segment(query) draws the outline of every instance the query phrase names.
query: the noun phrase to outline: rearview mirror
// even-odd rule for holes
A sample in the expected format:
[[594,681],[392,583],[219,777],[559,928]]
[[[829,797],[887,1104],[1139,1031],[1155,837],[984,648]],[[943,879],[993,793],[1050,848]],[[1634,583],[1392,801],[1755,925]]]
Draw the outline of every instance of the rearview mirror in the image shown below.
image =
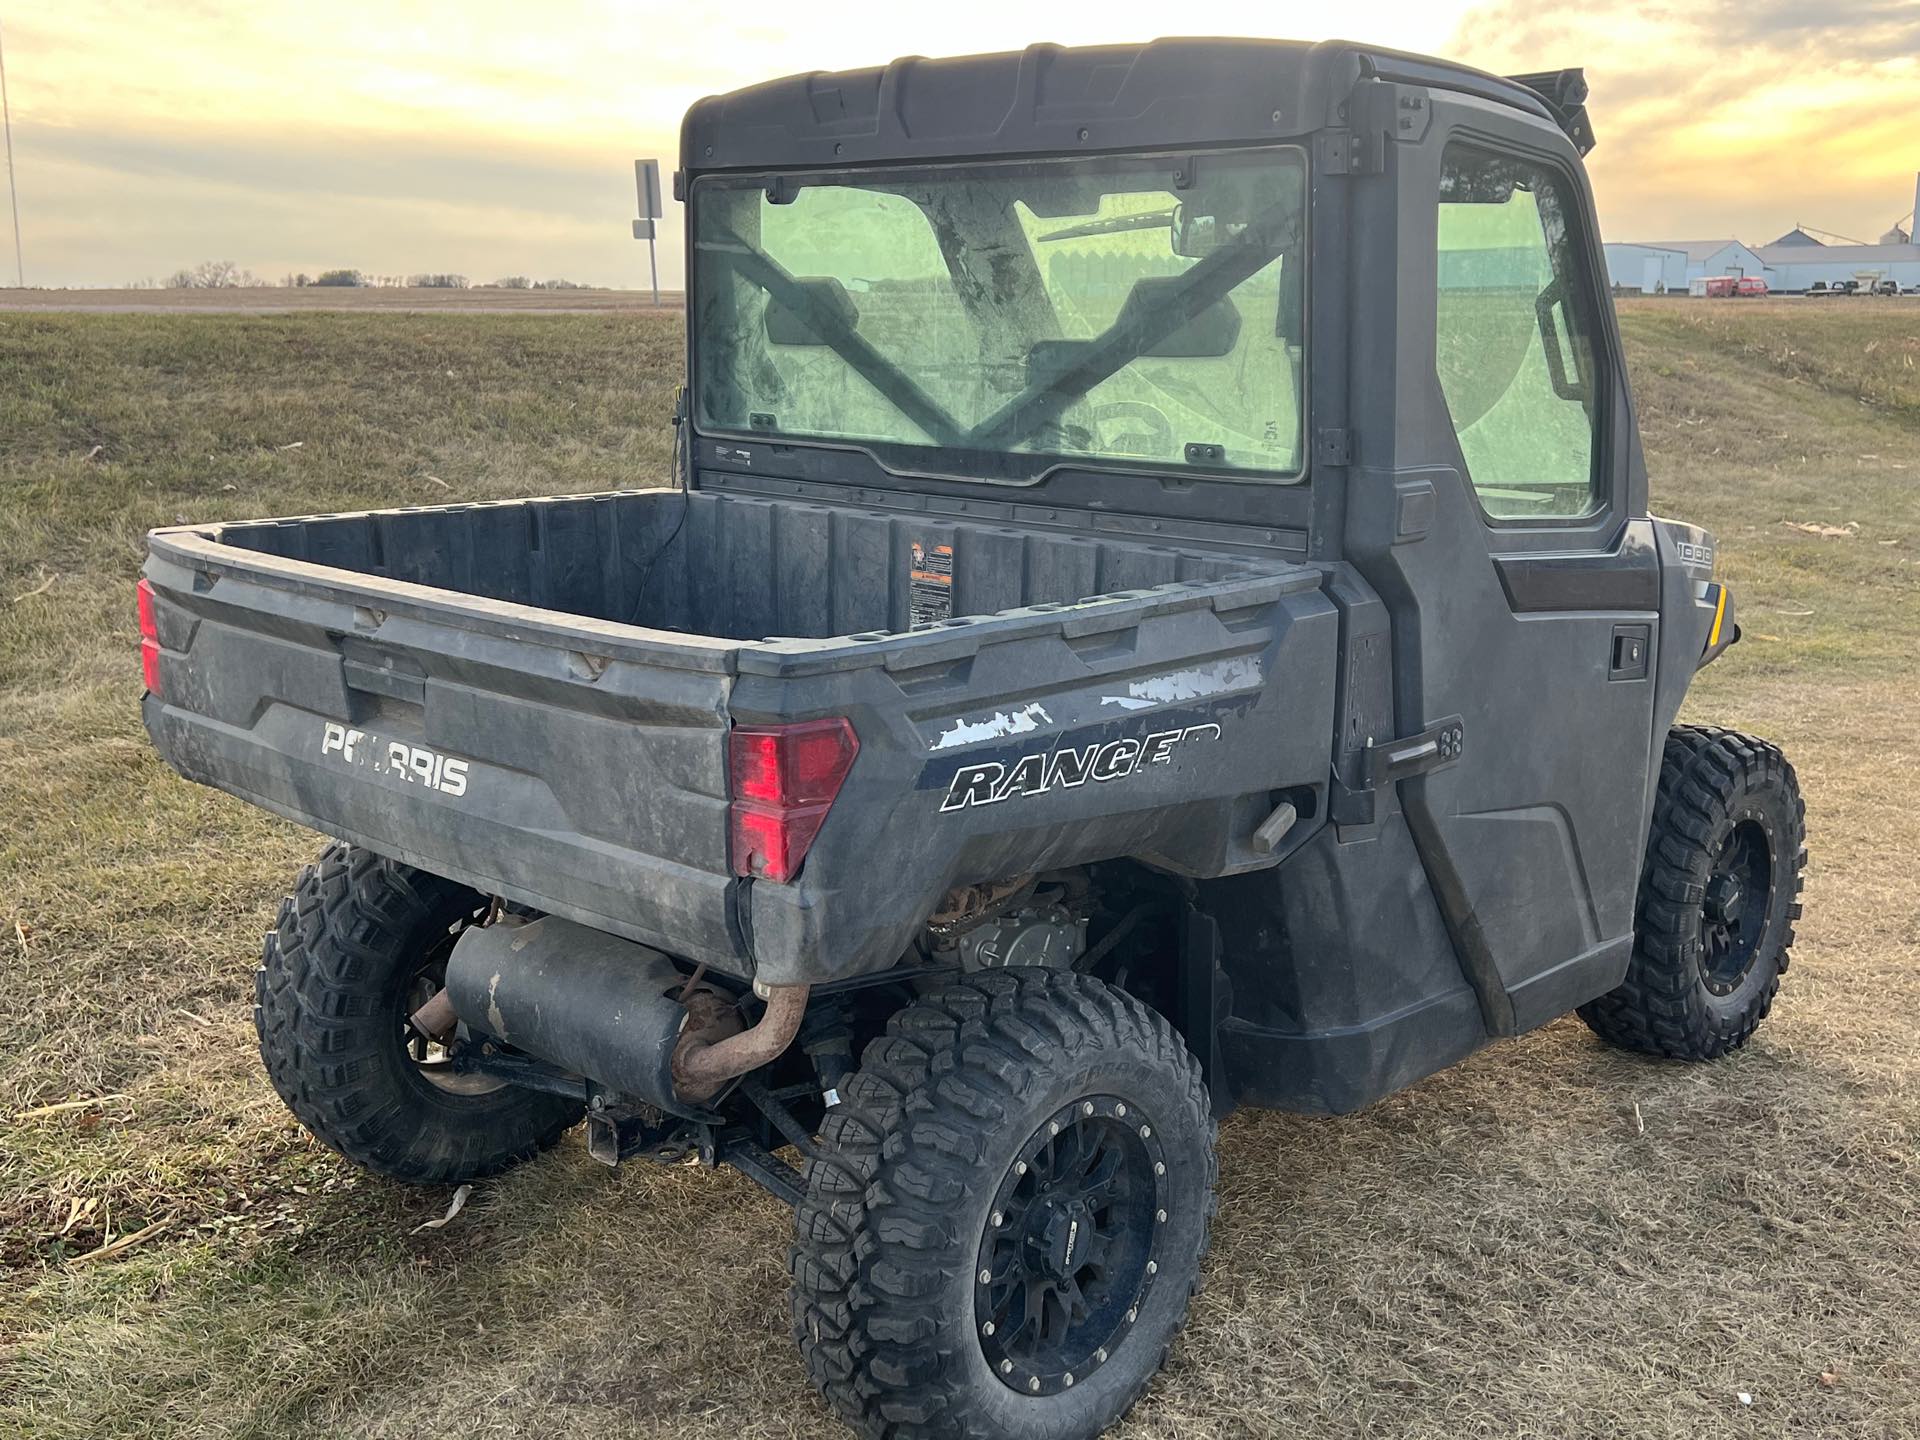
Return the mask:
[[1199,259],[1211,254],[1244,228],[1244,224],[1236,226],[1224,221],[1219,214],[1197,212],[1193,206],[1183,201],[1176,205],[1172,225],[1172,248],[1176,254],[1186,258]]
[[[1201,160],[1191,162],[1193,181],[1179,195],[1171,215],[1171,242],[1174,252],[1184,258],[1201,259],[1244,241],[1254,225],[1266,226],[1299,203],[1299,181],[1296,175],[1282,174],[1269,184],[1259,177]],[[1262,242],[1288,251],[1297,243],[1297,226],[1292,218]]]

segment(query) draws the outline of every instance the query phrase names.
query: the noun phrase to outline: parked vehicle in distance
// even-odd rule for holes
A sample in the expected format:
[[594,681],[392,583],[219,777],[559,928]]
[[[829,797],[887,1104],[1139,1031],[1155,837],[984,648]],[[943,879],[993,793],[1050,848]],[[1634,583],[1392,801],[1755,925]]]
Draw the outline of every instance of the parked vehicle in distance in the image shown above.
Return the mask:
[[311,1133],[366,1169],[413,1184],[470,1181],[532,1157],[584,1118],[592,1156],[736,1166],[794,1208],[791,1329],[812,1380],[847,1425],[871,1440],[1082,1440],[1118,1420],[1159,1371],[1199,1282],[1216,1201],[1216,1119],[1237,1105],[1343,1114],[1572,1010],[1609,1043],[1652,1056],[1707,1061],[1745,1045],[1774,1003],[1798,918],[1805,824],[1793,767],[1767,740],[1675,718],[1694,676],[1740,637],[1709,532],[1654,515],[1583,157],[1592,142],[1579,70],[1512,78],[1368,46],[1204,39],[929,60],[773,81],[692,106],[674,189],[687,203],[687,375],[675,423],[677,488],[159,529],[137,590],[148,732],[178,772],[336,837],[283,901],[256,974],[256,1026],[270,1079]]
[[1700,294],[1708,298],[1763,297],[1770,292],[1765,278],[1757,276],[1707,276],[1694,282]]

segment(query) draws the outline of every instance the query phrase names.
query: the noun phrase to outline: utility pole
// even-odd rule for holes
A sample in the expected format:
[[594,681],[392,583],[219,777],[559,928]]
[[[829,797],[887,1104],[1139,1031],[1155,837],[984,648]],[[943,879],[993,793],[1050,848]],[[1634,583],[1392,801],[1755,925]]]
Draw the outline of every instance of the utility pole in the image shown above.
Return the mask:
[[0,116],[4,116],[5,148],[12,210],[13,230],[16,255],[16,277],[19,287],[24,289],[24,269],[21,245],[17,190],[11,141],[10,105],[7,94],[4,59],[4,45],[0,42]]

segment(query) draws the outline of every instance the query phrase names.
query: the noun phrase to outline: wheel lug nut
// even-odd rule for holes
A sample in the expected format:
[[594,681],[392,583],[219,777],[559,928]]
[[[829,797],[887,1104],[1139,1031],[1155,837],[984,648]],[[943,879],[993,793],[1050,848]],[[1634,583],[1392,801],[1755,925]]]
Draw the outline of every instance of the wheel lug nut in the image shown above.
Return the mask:
[[1031,1392],[1038,1392],[1041,1387],[1040,1381],[1038,1377],[1033,1377],[1029,1379],[1028,1387]]
[[1049,1131],[1051,1135],[1058,1135],[1060,1128],[1059,1122],[1050,1122]]
[[1166,1209],[1161,1209],[1156,1212],[1156,1222],[1162,1224],[1166,1223],[1168,1217]]
[[1094,1113],[1094,1107],[1091,1101],[1082,1103],[1082,1115],[1091,1117]]
[[1028,1167],[1027,1163],[1023,1161],[1016,1162],[1015,1171],[1017,1175],[1024,1175],[1028,1172]]
[[1156,1161],[1154,1166],[1156,1176],[1165,1175],[1165,1163]]
[[1126,1319],[1128,1323],[1133,1323],[1137,1318],[1137,1307],[1129,1309],[1126,1315]]
[[1010,1373],[1013,1367],[1011,1360],[1003,1360],[1000,1367],[1003,1374]]
[[1149,1276],[1156,1274],[1158,1269],[1157,1262],[1153,1261],[1148,1261],[1146,1268],[1146,1272]]
[[1105,1347],[1099,1347],[1095,1353],[1095,1359],[1096,1363],[1104,1363],[1108,1357],[1108,1353]]
[[1139,1133],[1142,1139],[1146,1139],[1151,1137],[1151,1127],[1147,1125],[1142,1125],[1139,1129]]
[[1116,1103],[1114,1113],[1116,1117],[1124,1118],[1127,1113],[1127,1109],[1124,1103]]
[[982,1269],[979,1273],[979,1283],[984,1285],[990,1283],[991,1277],[991,1272],[987,1269]]
[[983,1335],[991,1337],[995,1332],[996,1327],[994,1323],[990,1321],[984,1324],[982,1328]]
[[992,1224],[996,1229],[1005,1225],[1005,1218],[1002,1212],[994,1211],[991,1217]]
[[1066,1372],[1063,1377],[1063,1384],[1067,1387],[1071,1387],[1075,1382],[1075,1378],[1071,1372]]

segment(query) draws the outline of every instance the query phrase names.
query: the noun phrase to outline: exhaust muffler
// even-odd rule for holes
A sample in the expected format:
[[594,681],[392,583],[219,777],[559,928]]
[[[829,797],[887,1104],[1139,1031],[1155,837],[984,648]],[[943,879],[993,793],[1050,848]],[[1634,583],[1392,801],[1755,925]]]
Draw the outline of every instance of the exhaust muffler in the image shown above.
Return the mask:
[[809,986],[780,987],[769,992],[766,1014],[749,1030],[732,1001],[710,986],[692,986],[665,955],[648,947],[552,916],[526,922],[504,916],[498,923],[465,931],[447,962],[445,994],[453,1010],[473,1030],[660,1109],[681,1114],[704,1103],[735,1078],[776,1058],[791,1044],[805,1010]]

